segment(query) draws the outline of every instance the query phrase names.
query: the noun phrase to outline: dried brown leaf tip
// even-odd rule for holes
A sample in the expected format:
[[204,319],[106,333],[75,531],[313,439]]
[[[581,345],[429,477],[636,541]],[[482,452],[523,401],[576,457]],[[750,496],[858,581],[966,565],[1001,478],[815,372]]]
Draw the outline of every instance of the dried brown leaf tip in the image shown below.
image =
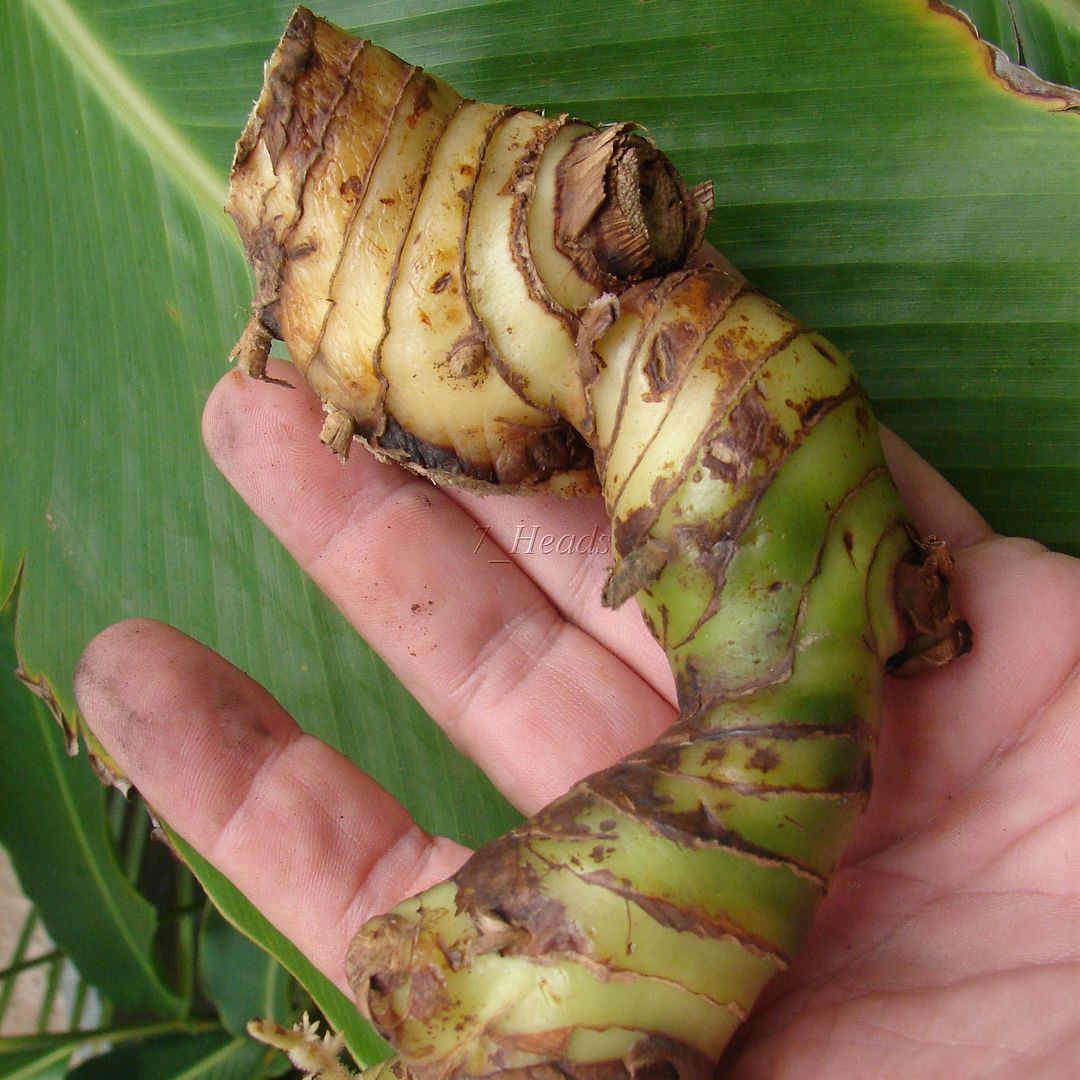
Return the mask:
[[77,756],[79,745],[79,725],[65,716],[51,686],[43,676],[32,675],[26,668],[20,659],[14,675],[29,691],[43,703],[52,717],[60,727],[63,733],[66,751],[69,756]]
[[603,590],[602,601],[605,607],[618,608],[643,588],[647,588],[654,582],[669,560],[669,555],[666,546],[649,537],[643,543],[614,565]]
[[982,36],[977,26],[966,13],[954,5],[943,0],[928,0],[930,10],[960,22],[985,51],[987,67],[997,81],[1008,90],[1020,96],[1042,101],[1054,111],[1080,111],[1080,89],[1047,81],[1022,63],[1014,62],[1003,50]]

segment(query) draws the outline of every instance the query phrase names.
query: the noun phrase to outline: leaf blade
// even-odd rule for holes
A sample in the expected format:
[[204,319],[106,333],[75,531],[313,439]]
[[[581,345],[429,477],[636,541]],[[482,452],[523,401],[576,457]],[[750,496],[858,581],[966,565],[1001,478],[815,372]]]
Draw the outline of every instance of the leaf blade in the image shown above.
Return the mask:
[[200,982],[205,995],[216,1007],[226,1029],[237,1037],[246,1037],[246,1025],[250,1019],[261,1018],[284,1024],[289,1023],[289,976],[283,967],[249,938],[241,933],[211,907],[205,915],[200,934],[199,959]]
[[117,1004],[178,1016],[184,1003],[164,983],[152,958],[156,917],[153,907],[135,891],[123,872],[109,838],[103,789],[82,761],[66,757],[57,725],[40,702],[19,685],[12,673],[18,668],[13,639],[14,601],[0,611],[0,755],[5,763],[5,781],[0,787],[0,840],[8,851],[25,894],[35,905],[53,941],[67,952],[81,974]]

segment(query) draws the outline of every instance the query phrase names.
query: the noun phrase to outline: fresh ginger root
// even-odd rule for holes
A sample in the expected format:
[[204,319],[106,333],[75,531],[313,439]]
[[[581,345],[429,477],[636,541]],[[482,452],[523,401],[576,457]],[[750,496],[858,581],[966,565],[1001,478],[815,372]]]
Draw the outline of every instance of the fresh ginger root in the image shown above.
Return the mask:
[[939,545],[918,540],[883,464],[874,418],[845,356],[699,248],[712,198],[708,184],[690,189],[663,155],[628,125],[598,129],[576,120],[463,100],[442,81],[298,8],[268,65],[264,88],[236,148],[229,206],[257,275],[253,313],[235,354],[251,375],[262,376],[271,339],[280,336],[327,410],[322,440],[343,457],[353,441],[440,482],[572,493],[601,490],[611,516],[615,563],[603,599],[613,607],[635,595],[675,671],[681,718],[654,746],[581,782],[531,820],[482,849],[452,878],[362,927],[348,955],[348,974],[360,1008],[399,1052],[390,1068],[427,1080],[495,1076],[605,1079],[631,1075],[705,1080],[767,981],[790,963],[869,792],[882,672],[943,663],[968,646],[948,597],[949,557]]

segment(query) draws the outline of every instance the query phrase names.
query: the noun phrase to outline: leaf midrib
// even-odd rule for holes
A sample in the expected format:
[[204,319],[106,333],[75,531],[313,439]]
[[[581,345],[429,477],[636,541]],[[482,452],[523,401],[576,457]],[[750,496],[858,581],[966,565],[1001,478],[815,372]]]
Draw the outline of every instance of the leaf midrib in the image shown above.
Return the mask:
[[166,161],[170,176],[197,201],[211,210],[218,219],[227,196],[227,186],[210,165],[163,114],[158,107],[121,67],[67,0],[36,0],[23,6],[35,16],[39,25],[65,56],[75,72],[93,91],[111,116],[127,127],[139,142],[149,145],[152,158]]

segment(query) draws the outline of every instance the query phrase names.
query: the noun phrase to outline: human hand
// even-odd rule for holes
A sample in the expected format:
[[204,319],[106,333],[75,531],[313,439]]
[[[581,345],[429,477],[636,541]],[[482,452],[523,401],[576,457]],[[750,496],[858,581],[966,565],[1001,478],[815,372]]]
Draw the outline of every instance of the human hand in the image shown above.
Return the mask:
[[[948,539],[957,557],[957,604],[975,631],[975,652],[956,664],[912,682],[889,682],[873,798],[797,962],[773,987],[725,1061],[730,1078],[1071,1076],[1080,1047],[1078,951],[1080,947],[1080,775],[1080,692],[1076,675],[1080,626],[1080,564],[1029,542],[996,538],[974,510],[907,448],[890,439],[886,445],[899,487],[924,532]],[[343,469],[316,440],[322,414],[306,387],[288,392],[232,374],[223,379],[206,409],[205,436],[212,455],[230,481],[452,738],[520,809],[531,813],[579,778],[652,741],[675,718],[674,689],[666,661],[631,604],[613,613],[598,602],[610,558],[598,543],[591,553],[509,552],[519,523],[555,537],[605,537],[606,521],[600,504],[474,495],[435,487],[356,450]],[[209,650],[167,626],[139,619],[104,630],[88,647],[75,678],[79,705],[92,728],[151,806],[224,873],[343,990],[345,949],[361,922],[455,871],[469,853],[454,842],[425,835],[398,804],[346,760],[302,732],[266,692]],[[416,635],[415,604],[423,605],[425,634]]]

